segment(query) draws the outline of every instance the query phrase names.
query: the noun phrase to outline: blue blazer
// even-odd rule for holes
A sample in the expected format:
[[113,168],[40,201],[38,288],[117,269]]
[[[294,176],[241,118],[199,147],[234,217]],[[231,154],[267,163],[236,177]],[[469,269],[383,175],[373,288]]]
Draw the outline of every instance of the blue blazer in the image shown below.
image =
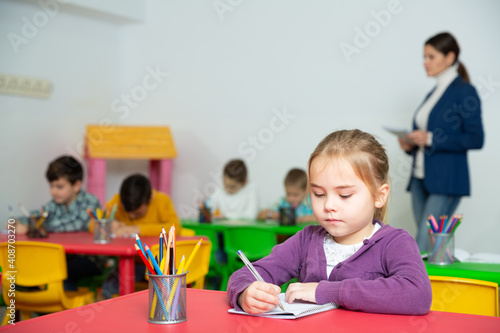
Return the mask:
[[[483,146],[484,138],[481,116],[481,109],[479,97],[474,87],[458,76],[448,87],[429,115],[427,130],[433,132],[432,145],[425,147],[424,160],[425,175],[424,184],[427,191],[432,194],[439,194],[461,196],[470,194],[470,186],[467,156],[468,149],[479,149]],[[413,129],[417,129],[414,116]],[[411,153],[415,155],[417,147]],[[425,99],[430,97],[430,92]]]

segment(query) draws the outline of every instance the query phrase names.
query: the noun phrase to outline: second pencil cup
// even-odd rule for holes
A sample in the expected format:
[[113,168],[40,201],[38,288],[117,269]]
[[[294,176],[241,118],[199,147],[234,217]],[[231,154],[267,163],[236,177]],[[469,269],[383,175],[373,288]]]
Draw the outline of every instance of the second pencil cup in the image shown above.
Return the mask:
[[187,320],[186,305],[186,273],[176,275],[155,275],[147,274],[149,277],[149,303],[148,322],[158,324],[173,324],[183,322]]
[[112,221],[108,219],[101,219],[99,220],[94,220],[94,243],[105,244],[110,243],[112,240],[111,234],[112,232],[111,227]]
[[199,222],[202,223],[211,223],[211,209],[207,207],[200,207],[199,210]]
[[279,208],[280,216],[280,225],[295,225],[296,223],[295,209],[294,209],[290,207],[281,207]]
[[48,237],[48,232],[44,229],[43,225],[38,225],[37,221],[30,217],[28,223],[28,232],[27,234],[28,238],[44,238]]
[[428,263],[433,264],[443,265],[454,264],[454,234],[450,233],[430,233],[428,241]]

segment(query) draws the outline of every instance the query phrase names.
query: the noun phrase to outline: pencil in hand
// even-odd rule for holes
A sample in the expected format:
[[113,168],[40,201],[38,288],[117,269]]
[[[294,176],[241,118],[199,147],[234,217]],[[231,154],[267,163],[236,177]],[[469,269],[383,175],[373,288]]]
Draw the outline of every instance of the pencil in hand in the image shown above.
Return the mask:
[[[265,282],[264,280],[252,264],[241,250],[238,250],[237,253],[240,257],[246,266],[258,281],[262,281]],[[284,308],[280,301],[279,307],[284,311],[286,310]]]

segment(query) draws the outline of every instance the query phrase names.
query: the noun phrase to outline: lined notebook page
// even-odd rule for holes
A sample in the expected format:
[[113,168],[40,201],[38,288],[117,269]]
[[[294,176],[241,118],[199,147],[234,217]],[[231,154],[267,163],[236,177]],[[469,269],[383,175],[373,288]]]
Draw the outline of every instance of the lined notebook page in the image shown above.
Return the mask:
[[297,300],[290,304],[285,301],[285,294],[281,293],[279,296],[280,299],[285,311],[282,310],[278,307],[271,311],[260,314],[251,314],[233,309],[228,310],[229,313],[241,314],[254,316],[267,317],[279,319],[294,319],[318,313],[331,310],[338,308],[338,305],[334,303],[330,303],[319,305],[312,303]]

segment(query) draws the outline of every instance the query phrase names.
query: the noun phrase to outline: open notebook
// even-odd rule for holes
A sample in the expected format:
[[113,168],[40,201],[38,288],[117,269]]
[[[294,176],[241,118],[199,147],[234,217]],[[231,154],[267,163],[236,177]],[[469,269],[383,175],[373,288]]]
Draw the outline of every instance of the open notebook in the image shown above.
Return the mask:
[[297,300],[290,304],[285,301],[285,294],[281,293],[279,296],[280,299],[285,311],[284,311],[277,307],[273,310],[264,313],[258,314],[250,314],[243,311],[240,311],[233,308],[228,310],[229,313],[240,314],[255,316],[266,317],[280,319],[294,319],[314,314],[331,310],[338,308],[338,305],[334,303],[329,303],[321,305],[318,305],[314,303],[305,302]]

